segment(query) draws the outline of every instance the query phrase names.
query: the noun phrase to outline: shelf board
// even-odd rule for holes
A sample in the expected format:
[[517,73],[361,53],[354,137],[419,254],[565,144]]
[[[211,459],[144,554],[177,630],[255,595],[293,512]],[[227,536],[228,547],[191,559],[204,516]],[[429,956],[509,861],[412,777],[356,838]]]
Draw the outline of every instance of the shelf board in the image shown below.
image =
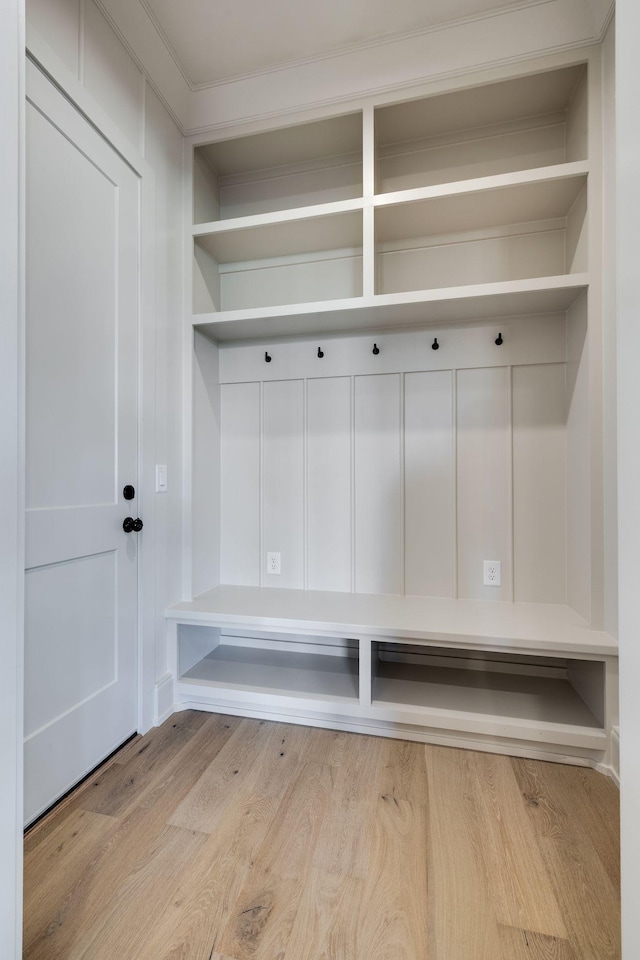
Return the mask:
[[494,319],[565,311],[588,288],[589,274],[572,274],[560,276],[509,281],[416,291],[339,300],[316,301],[311,303],[193,315],[193,327],[214,340],[225,341],[325,334],[374,329],[397,329],[472,320]]
[[239,627],[309,635],[348,638],[388,638],[440,646],[597,659],[602,656],[617,656],[617,643],[602,631],[592,631],[584,620],[567,606],[555,605],[340,593],[222,585],[192,600],[180,603],[167,610],[167,618],[182,623],[197,623],[220,627]]
[[277,168],[295,163],[319,163],[335,156],[362,155],[362,115],[358,112],[294,126],[202,145],[197,147],[220,177],[251,173],[265,177],[273,174]]
[[315,654],[243,647],[230,644],[221,644],[182,676],[179,681],[200,684],[219,689],[284,696],[298,696],[311,699],[358,702],[358,660],[350,657]]
[[382,660],[377,665],[377,674],[373,681],[372,704],[374,711],[388,709],[399,719],[403,712],[424,714],[423,722],[432,725],[467,729],[471,718],[475,729],[494,735],[563,743],[567,745],[604,749],[606,738],[602,726],[566,679],[499,672],[472,671],[456,668],[412,665]]
[[192,229],[195,242],[210,253],[218,263],[233,263],[318,252],[326,250],[362,247],[362,201],[344,201],[273,214],[239,218],[234,221],[223,221],[201,225]]
[[373,199],[374,206],[378,208],[416,202],[422,200],[431,200],[464,195],[466,196],[490,190],[512,188],[536,184],[565,183],[565,189],[569,197],[574,190],[566,181],[579,180],[582,185],[589,172],[589,161],[576,161],[575,162],[556,164],[549,166],[508,172],[452,182],[446,182],[376,195]]
[[[556,172],[565,168],[551,167],[549,175],[541,178],[532,178],[530,170],[525,175],[515,174],[483,178],[457,185],[455,190],[433,187],[393,194],[384,198],[385,203],[376,205],[375,225],[377,242],[384,243],[414,238],[463,233],[469,231],[566,217],[587,181],[587,172],[560,175]],[[587,166],[580,163],[568,165],[577,168]],[[415,195],[411,202],[406,194]]]

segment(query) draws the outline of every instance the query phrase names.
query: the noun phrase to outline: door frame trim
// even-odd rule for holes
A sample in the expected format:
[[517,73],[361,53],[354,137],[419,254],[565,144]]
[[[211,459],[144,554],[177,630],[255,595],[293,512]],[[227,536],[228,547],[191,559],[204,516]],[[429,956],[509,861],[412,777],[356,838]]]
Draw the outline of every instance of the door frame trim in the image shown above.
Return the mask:
[[155,265],[154,261],[155,201],[155,172],[139,151],[121,132],[103,109],[32,27],[27,25],[27,85],[29,72],[37,68],[45,76],[128,165],[139,179],[139,227],[138,318],[137,328],[138,362],[137,423],[138,435],[137,470],[136,484],[139,514],[145,521],[144,534],[138,537],[137,663],[137,724],[139,733],[146,733],[155,724],[155,660],[156,656],[155,603],[156,596],[155,569],[156,514],[154,493],[156,420],[155,411],[156,372],[155,367]]

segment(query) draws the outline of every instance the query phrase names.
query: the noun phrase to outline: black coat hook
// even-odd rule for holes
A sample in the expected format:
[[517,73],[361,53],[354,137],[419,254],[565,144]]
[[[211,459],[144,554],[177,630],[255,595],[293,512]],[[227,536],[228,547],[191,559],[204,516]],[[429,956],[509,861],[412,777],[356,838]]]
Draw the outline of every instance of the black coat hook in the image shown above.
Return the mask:
[[324,357],[324,353],[321,348],[322,347],[318,347],[317,353],[317,357],[319,358],[323,358]]
[[499,334],[495,341],[495,344],[499,346],[503,344],[503,340],[502,335],[500,332]]
[[435,337],[431,346],[432,350],[438,350],[440,346],[437,339]]
[[272,359],[272,357],[267,353],[269,352],[265,352],[265,362],[270,363]]
[[379,348],[378,348],[376,343],[375,342],[373,348],[372,352],[374,355],[378,355],[380,352]]

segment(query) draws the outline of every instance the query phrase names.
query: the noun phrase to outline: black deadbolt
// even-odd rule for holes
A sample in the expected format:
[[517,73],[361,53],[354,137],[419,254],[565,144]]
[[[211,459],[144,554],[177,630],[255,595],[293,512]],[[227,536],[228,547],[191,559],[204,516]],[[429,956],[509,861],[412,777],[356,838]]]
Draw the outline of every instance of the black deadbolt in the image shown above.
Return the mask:
[[135,498],[135,488],[131,485],[127,484],[123,489],[123,496],[125,500],[129,501]]

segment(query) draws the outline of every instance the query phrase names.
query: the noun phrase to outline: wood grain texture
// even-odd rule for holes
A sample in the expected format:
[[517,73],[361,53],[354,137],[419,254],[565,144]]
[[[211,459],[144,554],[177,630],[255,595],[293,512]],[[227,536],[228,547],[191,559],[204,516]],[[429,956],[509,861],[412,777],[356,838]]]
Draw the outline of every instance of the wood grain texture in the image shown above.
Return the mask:
[[185,712],[130,744],[28,835],[25,842],[25,960],[287,960],[620,960],[617,790],[593,770],[264,721]]

